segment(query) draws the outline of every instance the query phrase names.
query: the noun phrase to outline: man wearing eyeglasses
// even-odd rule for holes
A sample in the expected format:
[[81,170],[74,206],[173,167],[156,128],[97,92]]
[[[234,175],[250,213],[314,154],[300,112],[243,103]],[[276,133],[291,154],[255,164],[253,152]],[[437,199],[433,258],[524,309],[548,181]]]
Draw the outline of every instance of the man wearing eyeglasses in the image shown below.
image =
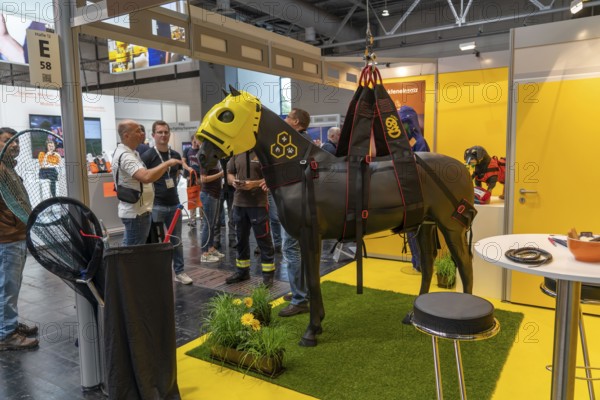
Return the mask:
[[[152,136],[156,145],[142,155],[142,160],[149,169],[171,160],[178,160],[179,163],[168,168],[159,179],[154,182],[155,197],[152,212],[152,221],[157,224],[161,224],[167,231],[175,216],[176,211],[180,203],[177,188],[182,168],[182,158],[180,154],[170,148],[169,143],[171,135],[169,126],[165,121],[159,120],[152,124]],[[184,259],[181,232],[182,234],[182,217],[180,213],[170,239],[173,246],[173,268],[175,272],[175,281],[185,284],[192,284],[192,280],[184,271]]]
[[120,200],[118,207],[118,215],[125,227],[125,231],[123,239],[123,245],[128,246],[146,243],[151,224],[151,212],[154,200],[154,189],[152,183],[161,177],[169,168],[181,166],[181,160],[171,159],[152,168],[146,167],[135,148],[145,140],[145,136],[137,122],[133,120],[124,120],[118,124],[117,130],[121,141],[118,145],[113,155],[113,177],[117,186],[121,186],[141,193],[138,201],[131,203]]

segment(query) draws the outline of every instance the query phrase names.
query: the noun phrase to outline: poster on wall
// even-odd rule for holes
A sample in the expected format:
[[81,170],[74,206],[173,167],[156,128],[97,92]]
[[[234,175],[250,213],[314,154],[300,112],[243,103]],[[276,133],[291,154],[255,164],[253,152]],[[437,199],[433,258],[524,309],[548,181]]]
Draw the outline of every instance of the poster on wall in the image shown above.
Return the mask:
[[[30,114],[29,116],[30,128],[38,128],[50,131],[62,139],[63,137],[61,117],[59,116],[44,115]],[[54,142],[56,151],[60,156],[64,158],[64,146],[62,140],[55,140],[55,136],[49,135],[46,139],[41,135],[32,135],[32,141],[31,146],[33,158],[37,159],[40,152],[47,152],[47,145],[48,141]]]
[[[98,156],[102,155],[102,135],[101,122],[100,118],[92,118],[84,117],[84,134],[86,149],[86,154],[90,154],[93,156]],[[30,128],[35,128],[44,129],[50,131],[62,139],[63,137],[61,116],[48,115],[30,114],[29,117]],[[46,138],[41,135],[32,135],[32,157],[37,159],[40,152],[45,152],[47,148],[47,142],[51,140],[55,144],[56,152],[64,158],[64,145],[62,140],[57,140],[54,136],[50,135]]]
[[413,108],[418,116],[419,124],[423,136],[427,137],[424,127],[425,95],[426,83],[424,79],[419,81],[400,82],[386,83],[385,86],[387,91],[399,112],[402,106],[409,106]]
[[26,30],[46,31],[46,28],[52,28],[52,25],[41,22],[31,20],[21,16],[0,13],[0,32],[6,32],[0,36],[0,62],[4,62],[18,64],[29,64],[28,53],[28,48],[26,36]]
[[[189,62],[191,58],[180,54],[146,47],[124,42],[113,40],[108,40],[107,43],[109,51],[109,72],[115,74],[121,73],[184,62]],[[157,36],[169,38],[174,41],[186,42],[186,33],[184,28],[171,24],[153,20],[153,34]]]

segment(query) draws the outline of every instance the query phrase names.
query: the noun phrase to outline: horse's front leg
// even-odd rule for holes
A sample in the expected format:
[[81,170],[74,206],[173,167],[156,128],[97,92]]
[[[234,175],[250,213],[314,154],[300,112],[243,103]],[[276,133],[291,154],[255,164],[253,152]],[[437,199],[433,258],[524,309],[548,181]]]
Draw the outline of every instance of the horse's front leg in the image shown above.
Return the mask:
[[322,333],[321,321],[323,320],[325,315],[320,285],[320,268],[321,242],[320,238],[316,239],[310,239],[316,241],[315,252],[309,249],[310,244],[304,242],[304,238],[300,240],[302,257],[303,269],[305,272],[305,278],[307,282],[309,296],[310,310],[310,321],[306,330],[299,343],[299,345],[307,347],[313,347],[317,345],[317,340],[316,335]]
[[437,225],[429,220],[421,224],[417,237],[418,244],[421,251],[421,285],[419,294],[424,294],[429,292],[433,274],[433,267],[435,258],[437,255],[437,246],[436,233]]
[[[433,274],[433,266],[436,255],[437,255],[436,224],[430,221],[425,221],[420,226],[417,235],[417,242],[420,250],[421,258],[421,285],[419,294],[424,294],[429,292],[430,287]],[[405,324],[410,324],[412,311],[406,315],[402,321]]]

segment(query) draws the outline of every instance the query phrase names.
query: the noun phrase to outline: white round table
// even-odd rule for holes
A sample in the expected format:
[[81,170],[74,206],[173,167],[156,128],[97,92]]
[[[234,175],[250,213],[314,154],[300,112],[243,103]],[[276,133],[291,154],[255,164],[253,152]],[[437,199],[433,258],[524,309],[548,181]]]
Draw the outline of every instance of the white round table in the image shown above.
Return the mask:
[[[581,283],[600,283],[600,263],[589,263],[577,261],[566,247],[559,245],[555,246],[548,240],[549,234],[513,234],[485,238],[475,243],[474,247],[476,254],[485,261],[504,268],[530,274],[556,279],[557,283],[552,380],[551,399],[574,399],[578,323],[581,291]],[[512,261],[505,257],[505,252],[510,249],[515,249],[525,247],[536,247],[552,253],[552,261],[539,267]]]

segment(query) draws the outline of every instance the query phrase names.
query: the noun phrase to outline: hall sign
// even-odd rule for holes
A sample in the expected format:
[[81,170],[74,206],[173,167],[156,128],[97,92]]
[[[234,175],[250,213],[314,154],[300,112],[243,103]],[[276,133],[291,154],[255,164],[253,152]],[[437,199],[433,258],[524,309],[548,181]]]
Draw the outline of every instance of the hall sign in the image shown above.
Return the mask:
[[30,83],[41,88],[52,88],[57,89],[62,87],[62,81],[60,64],[59,43],[57,33],[46,32],[27,29],[27,38],[29,65]]

